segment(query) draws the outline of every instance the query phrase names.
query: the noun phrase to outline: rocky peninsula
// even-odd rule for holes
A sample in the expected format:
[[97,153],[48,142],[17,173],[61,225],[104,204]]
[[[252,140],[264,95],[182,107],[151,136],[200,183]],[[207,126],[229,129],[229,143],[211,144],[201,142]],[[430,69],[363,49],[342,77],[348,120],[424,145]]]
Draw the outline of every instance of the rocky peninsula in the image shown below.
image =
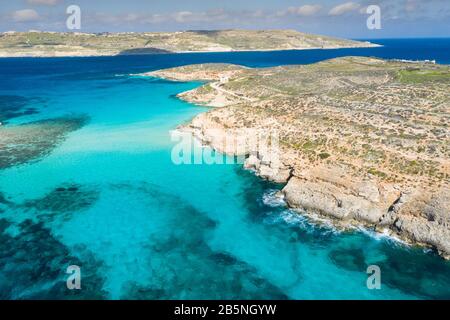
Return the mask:
[[377,231],[387,232],[409,242],[434,248],[445,258],[450,259],[450,67],[430,63],[415,63],[359,57],[344,57],[309,65],[263,68],[250,68],[226,64],[211,64],[193,65],[151,72],[146,75],[181,81],[201,80],[206,82],[199,88],[179,94],[180,98],[195,104],[218,107],[196,117],[182,128],[218,150],[227,153],[237,153],[222,146],[232,130],[251,128],[278,131],[280,140],[280,162],[275,165],[269,156],[257,150],[247,150],[244,145],[245,167],[253,170],[262,178],[285,184],[281,192],[289,206],[302,212],[318,214],[333,220],[335,224],[344,227],[364,225]]
[[0,33],[0,57],[56,57],[79,56],[101,56],[195,52],[263,51],[282,50],[327,49],[369,47],[379,46],[368,42],[356,41],[304,33],[293,30],[200,30],[198,31],[166,32],[120,33],[80,33],[74,32],[68,33],[46,32],[35,31],[29,32],[8,32]]

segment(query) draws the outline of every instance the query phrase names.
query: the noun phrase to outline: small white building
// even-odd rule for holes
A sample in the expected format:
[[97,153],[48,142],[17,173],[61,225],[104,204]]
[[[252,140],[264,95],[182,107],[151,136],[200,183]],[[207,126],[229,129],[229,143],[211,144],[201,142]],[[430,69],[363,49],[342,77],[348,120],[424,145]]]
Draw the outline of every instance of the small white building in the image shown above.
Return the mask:
[[220,83],[228,83],[229,81],[229,77],[231,77],[227,74],[221,74],[219,78],[220,79]]

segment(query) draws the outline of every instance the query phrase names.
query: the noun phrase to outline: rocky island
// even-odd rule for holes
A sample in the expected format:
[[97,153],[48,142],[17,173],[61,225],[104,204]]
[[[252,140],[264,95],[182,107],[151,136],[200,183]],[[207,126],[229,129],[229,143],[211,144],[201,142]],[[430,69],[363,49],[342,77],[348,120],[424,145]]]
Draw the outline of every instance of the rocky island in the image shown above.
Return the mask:
[[53,57],[76,56],[99,56],[193,52],[263,51],[280,50],[325,49],[345,48],[374,47],[378,45],[367,42],[362,42],[304,33],[293,30],[224,30],[216,31],[207,31],[159,32],[132,33],[99,33],[95,34],[83,33],[65,33],[33,31],[29,32],[8,32],[0,33],[0,57]]
[[151,72],[146,75],[181,81],[201,80],[206,82],[199,88],[179,94],[180,98],[196,104],[217,107],[198,116],[183,128],[221,152],[234,153],[223,148],[223,143],[231,129],[254,128],[279,131],[281,168],[274,170],[270,157],[255,150],[245,150],[245,167],[254,170],[262,178],[285,184],[281,192],[290,207],[329,218],[342,227],[362,225],[397,236],[406,241],[435,248],[444,258],[450,257],[450,67],[423,62],[416,63],[359,57],[344,57],[309,65],[266,68],[250,68],[226,64],[211,64],[193,65]]

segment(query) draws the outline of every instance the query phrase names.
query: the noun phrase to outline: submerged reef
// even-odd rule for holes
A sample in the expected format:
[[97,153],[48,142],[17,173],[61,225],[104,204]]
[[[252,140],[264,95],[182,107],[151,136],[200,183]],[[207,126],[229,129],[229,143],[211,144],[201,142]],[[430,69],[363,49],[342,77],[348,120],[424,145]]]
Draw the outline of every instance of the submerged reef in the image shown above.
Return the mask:
[[66,184],[56,188],[42,198],[25,202],[25,207],[33,208],[40,211],[57,212],[68,212],[81,210],[89,207],[98,199],[98,191],[92,190],[84,186],[77,184]]
[[[102,289],[104,279],[100,276],[103,264],[99,262],[87,251],[77,247],[77,258],[71,254],[68,248],[55,238],[42,222],[36,223],[30,220],[25,220],[17,226],[17,234],[12,235],[6,230],[15,225],[7,219],[0,219],[0,277],[0,299],[99,299],[106,298],[106,293]],[[66,286],[66,268],[71,265],[79,265],[83,271],[83,290],[68,290]]]
[[[381,255],[370,256],[358,245],[354,245],[346,243],[338,244],[329,254],[329,258],[334,264],[343,269],[350,271],[364,270],[369,265],[378,265],[383,271],[383,285],[398,289],[408,294],[413,294],[424,299],[450,299],[450,289],[448,285],[450,278],[450,274],[448,262],[438,260],[432,255],[417,254],[417,250],[412,250],[400,249],[388,242],[382,242]],[[355,240],[360,241],[364,241],[356,235]],[[414,281],[410,280],[414,277]]]
[[29,106],[33,103],[42,102],[42,99],[36,98],[29,98],[21,96],[11,95],[0,95],[0,124],[4,124],[8,120],[16,117],[38,113],[38,111],[35,107]]
[[126,282],[123,286],[123,292],[121,298],[126,299],[262,299],[270,298],[275,299],[288,299],[281,289],[259,274],[254,267],[226,252],[218,252],[213,250],[207,242],[217,226],[217,222],[213,220],[205,213],[197,209],[181,198],[166,192],[158,186],[146,183],[135,185],[114,185],[114,189],[119,189],[124,192],[130,191],[137,192],[156,201],[153,208],[149,208],[149,213],[159,207],[174,206],[169,210],[176,213],[167,215],[169,226],[165,229],[166,235],[154,234],[149,236],[144,245],[149,254],[146,258],[142,255],[141,259],[147,259],[145,263],[151,276],[147,283]]
[[[15,203],[9,200],[0,192],[0,263],[0,299],[107,299],[107,293],[103,290],[104,282],[104,267],[103,262],[97,260],[89,250],[80,245],[70,248],[64,245],[52,232],[50,226],[52,222],[70,219],[73,213],[89,208],[96,200],[99,194],[95,189],[80,185],[66,184],[56,188],[40,199],[29,200],[23,203]],[[82,290],[68,290],[66,286],[67,277],[66,268],[71,265],[78,265],[82,270]],[[17,217],[22,215],[25,219]]]
[[41,198],[27,201],[20,206],[27,210],[32,210],[36,211],[36,216],[42,221],[52,221],[56,218],[63,219],[63,220],[70,219],[73,213],[87,209],[93,205],[99,199],[99,191],[94,188],[77,184],[66,184],[56,188]]
[[22,164],[39,159],[47,155],[58,145],[62,142],[68,133],[79,129],[85,125],[88,119],[86,116],[68,116],[59,118],[42,120],[19,125],[9,126],[0,126],[0,169],[3,169]]

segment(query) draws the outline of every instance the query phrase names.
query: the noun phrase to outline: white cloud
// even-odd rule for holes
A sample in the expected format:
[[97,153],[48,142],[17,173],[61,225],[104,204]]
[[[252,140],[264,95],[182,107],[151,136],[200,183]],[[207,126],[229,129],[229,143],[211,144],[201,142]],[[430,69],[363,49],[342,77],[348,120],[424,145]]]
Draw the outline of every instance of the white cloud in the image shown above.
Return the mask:
[[322,8],[322,6],[320,5],[304,5],[300,7],[289,7],[287,10],[288,13],[303,16],[311,16],[317,14]]
[[30,22],[39,20],[40,16],[39,15],[35,10],[31,9],[23,9],[25,10],[21,10],[15,11],[12,15],[12,17],[15,22]]
[[352,2],[347,2],[336,6],[329,11],[329,15],[333,16],[337,16],[354,11],[360,8],[360,4]]
[[405,10],[408,12],[412,12],[416,10],[419,4],[418,5],[417,1],[413,0],[406,0],[405,6]]
[[142,23],[157,24],[163,23],[167,21],[168,19],[169,18],[165,15],[161,14],[152,14],[152,15],[142,18],[141,21]]
[[57,4],[61,1],[59,0],[27,0],[27,3],[33,5],[48,5],[52,6]]
[[133,13],[129,13],[124,16],[123,21],[128,22],[134,22],[138,20],[139,19],[139,15]]
[[189,21],[193,19],[194,18],[194,14],[192,12],[188,11],[183,11],[173,14],[173,16],[175,21],[181,23]]
[[258,18],[260,17],[260,12],[257,11],[253,12],[236,12],[234,13],[226,11],[223,9],[216,9],[203,12],[197,12],[183,11],[174,13],[169,15],[168,19],[171,19],[178,23],[208,23],[228,21],[233,21],[237,17],[243,17],[245,16],[249,18],[251,17]]
[[260,19],[265,17],[262,11],[236,12],[228,12],[222,9],[217,9],[215,10],[205,11],[199,12],[183,11],[161,14],[135,13],[131,13],[123,15],[112,15],[105,13],[96,13],[95,15],[88,18],[92,21],[100,21],[104,23],[109,23],[119,25],[122,23],[147,24],[172,23],[182,24],[199,23],[207,23],[230,22],[245,17],[248,19]]

